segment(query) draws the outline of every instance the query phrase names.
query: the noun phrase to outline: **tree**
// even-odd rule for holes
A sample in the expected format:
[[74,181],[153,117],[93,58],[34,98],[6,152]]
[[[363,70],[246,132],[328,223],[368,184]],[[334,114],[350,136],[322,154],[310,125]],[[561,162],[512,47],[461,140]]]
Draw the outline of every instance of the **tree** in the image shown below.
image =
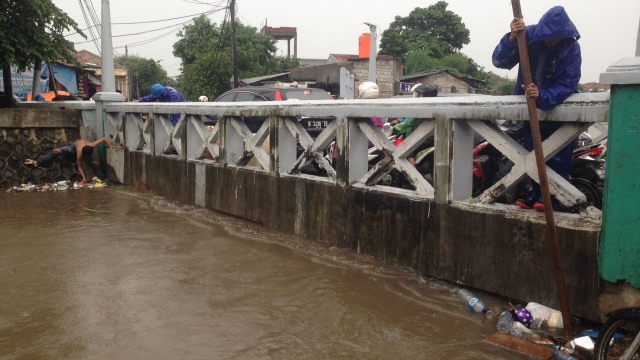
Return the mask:
[[[177,79],[179,87],[187,99],[196,99],[202,94],[212,99],[230,88],[230,80],[232,75],[231,46],[228,37],[230,30],[230,24],[217,25],[204,16],[200,16],[191,24],[184,27],[178,34],[180,38],[174,45],[173,54],[182,60],[182,75]],[[298,66],[297,60],[281,58],[274,56],[277,49],[273,38],[259,34],[256,28],[237,23],[236,29],[238,67],[240,78],[253,77],[282,72],[289,68]]]
[[72,29],[84,36],[75,21],[53,4],[51,0],[1,0],[0,5],[0,64],[3,69],[4,90],[6,95],[4,99],[10,99],[12,94],[11,85],[11,66],[15,66],[19,70],[30,68],[37,62],[43,61],[50,62],[62,60],[72,63],[78,63],[73,56],[73,45],[64,39],[63,31]]
[[503,78],[503,79],[496,83],[494,87],[495,92],[499,95],[512,95],[516,84],[516,80],[515,79]]
[[390,25],[382,34],[380,54],[391,55],[405,59],[410,52],[419,50],[426,51],[434,58],[438,58],[458,52],[462,47],[470,42],[469,32],[459,16],[447,9],[448,4],[444,1],[440,1],[426,8],[416,8],[406,17],[396,16],[394,21]]
[[152,85],[158,83],[171,86],[173,81],[169,78],[166,71],[159,65],[159,61],[155,61],[154,59],[148,59],[137,56],[121,56],[114,59],[114,63],[127,67],[129,74],[129,79],[130,93],[134,99],[150,94],[150,89]]
[[433,70],[440,70],[442,66],[441,62],[437,59],[431,56],[429,52],[425,50],[417,50],[409,53],[406,59],[405,68],[405,72],[408,74],[414,74],[422,71]]

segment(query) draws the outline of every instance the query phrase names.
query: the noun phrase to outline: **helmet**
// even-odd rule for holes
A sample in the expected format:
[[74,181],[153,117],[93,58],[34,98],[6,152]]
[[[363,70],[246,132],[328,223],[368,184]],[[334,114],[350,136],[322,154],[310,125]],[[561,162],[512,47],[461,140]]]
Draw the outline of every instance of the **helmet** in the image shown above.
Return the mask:
[[412,92],[414,97],[433,97],[437,96],[438,92],[438,88],[435,85],[427,83],[425,84],[418,84],[414,85],[411,89]]
[[518,321],[525,325],[526,327],[530,326],[533,320],[533,318],[531,314],[527,309],[523,308],[519,308],[515,310],[515,313]]
[[373,82],[363,82],[358,88],[359,95],[361,99],[374,99],[379,97],[379,88],[377,84]]
[[151,89],[151,94],[154,99],[156,99],[160,97],[165,91],[165,89],[163,85],[159,84],[154,84]]
[[209,100],[207,96],[203,95],[199,97],[199,102],[208,102]]

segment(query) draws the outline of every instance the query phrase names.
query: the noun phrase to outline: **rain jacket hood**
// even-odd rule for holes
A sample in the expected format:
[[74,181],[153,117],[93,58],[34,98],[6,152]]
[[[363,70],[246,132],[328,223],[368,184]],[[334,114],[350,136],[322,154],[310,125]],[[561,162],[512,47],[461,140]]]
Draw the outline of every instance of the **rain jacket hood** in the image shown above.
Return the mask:
[[[155,84],[152,88],[152,94],[139,98],[139,102],[152,102],[156,101],[161,102],[185,102],[183,95],[175,89],[171,87],[167,86],[163,86],[159,84]],[[180,118],[180,114],[171,114],[170,120],[173,126],[177,126],[176,125]]]
[[555,6],[546,12],[541,18],[536,27],[531,40],[535,42],[547,40],[574,39],[578,40],[581,36],[575,26],[569,18],[566,12],[562,6]]
[[[581,75],[581,52],[577,39],[580,35],[562,7],[556,6],[547,11],[541,18],[539,24],[525,26],[525,34],[529,56],[532,80],[539,88],[540,95],[536,102],[538,108],[545,111],[553,108],[564,101],[570,94],[578,92],[578,85]],[[499,68],[510,69],[520,63],[517,41],[509,41],[509,32],[502,37],[494,51],[492,59],[494,65]],[[513,95],[524,95],[522,72],[519,72]],[[562,40],[553,46],[547,46],[543,40]]]

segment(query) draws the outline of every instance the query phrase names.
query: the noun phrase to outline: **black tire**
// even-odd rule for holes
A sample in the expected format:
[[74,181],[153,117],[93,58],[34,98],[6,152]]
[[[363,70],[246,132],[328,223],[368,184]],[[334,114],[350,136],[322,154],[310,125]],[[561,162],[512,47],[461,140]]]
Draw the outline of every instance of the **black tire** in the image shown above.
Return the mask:
[[[630,321],[625,319],[616,319],[607,320],[600,331],[594,347],[593,356],[593,360],[617,360],[623,355],[625,350],[630,346],[634,338],[638,335],[638,331],[640,327],[639,323]],[[636,353],[629,359],[634,360],[640,360],[640,351],[636,351]]]
[[587,206],[593,206],[599,209],[602,209],[602,197],[595,186],[590,182],[584,179],[578,178],[573,178],[568,181],[585,195],[587,202]]

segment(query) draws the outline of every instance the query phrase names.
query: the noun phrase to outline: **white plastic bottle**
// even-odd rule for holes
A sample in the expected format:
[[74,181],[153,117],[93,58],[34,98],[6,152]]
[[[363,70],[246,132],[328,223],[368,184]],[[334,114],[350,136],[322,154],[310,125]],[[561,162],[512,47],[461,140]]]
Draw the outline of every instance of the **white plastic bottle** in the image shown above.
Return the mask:
[[461,289],[457,292],[461,299],[467,303],[472,311],[481,313],[486,314],[487,310],[485,303],[466,289]]
[[496,327],[498,331],[505,334],[509,332],[511,328],[514,321],[513,318],[512,313],[508,310],[504,310],[500,315]]

